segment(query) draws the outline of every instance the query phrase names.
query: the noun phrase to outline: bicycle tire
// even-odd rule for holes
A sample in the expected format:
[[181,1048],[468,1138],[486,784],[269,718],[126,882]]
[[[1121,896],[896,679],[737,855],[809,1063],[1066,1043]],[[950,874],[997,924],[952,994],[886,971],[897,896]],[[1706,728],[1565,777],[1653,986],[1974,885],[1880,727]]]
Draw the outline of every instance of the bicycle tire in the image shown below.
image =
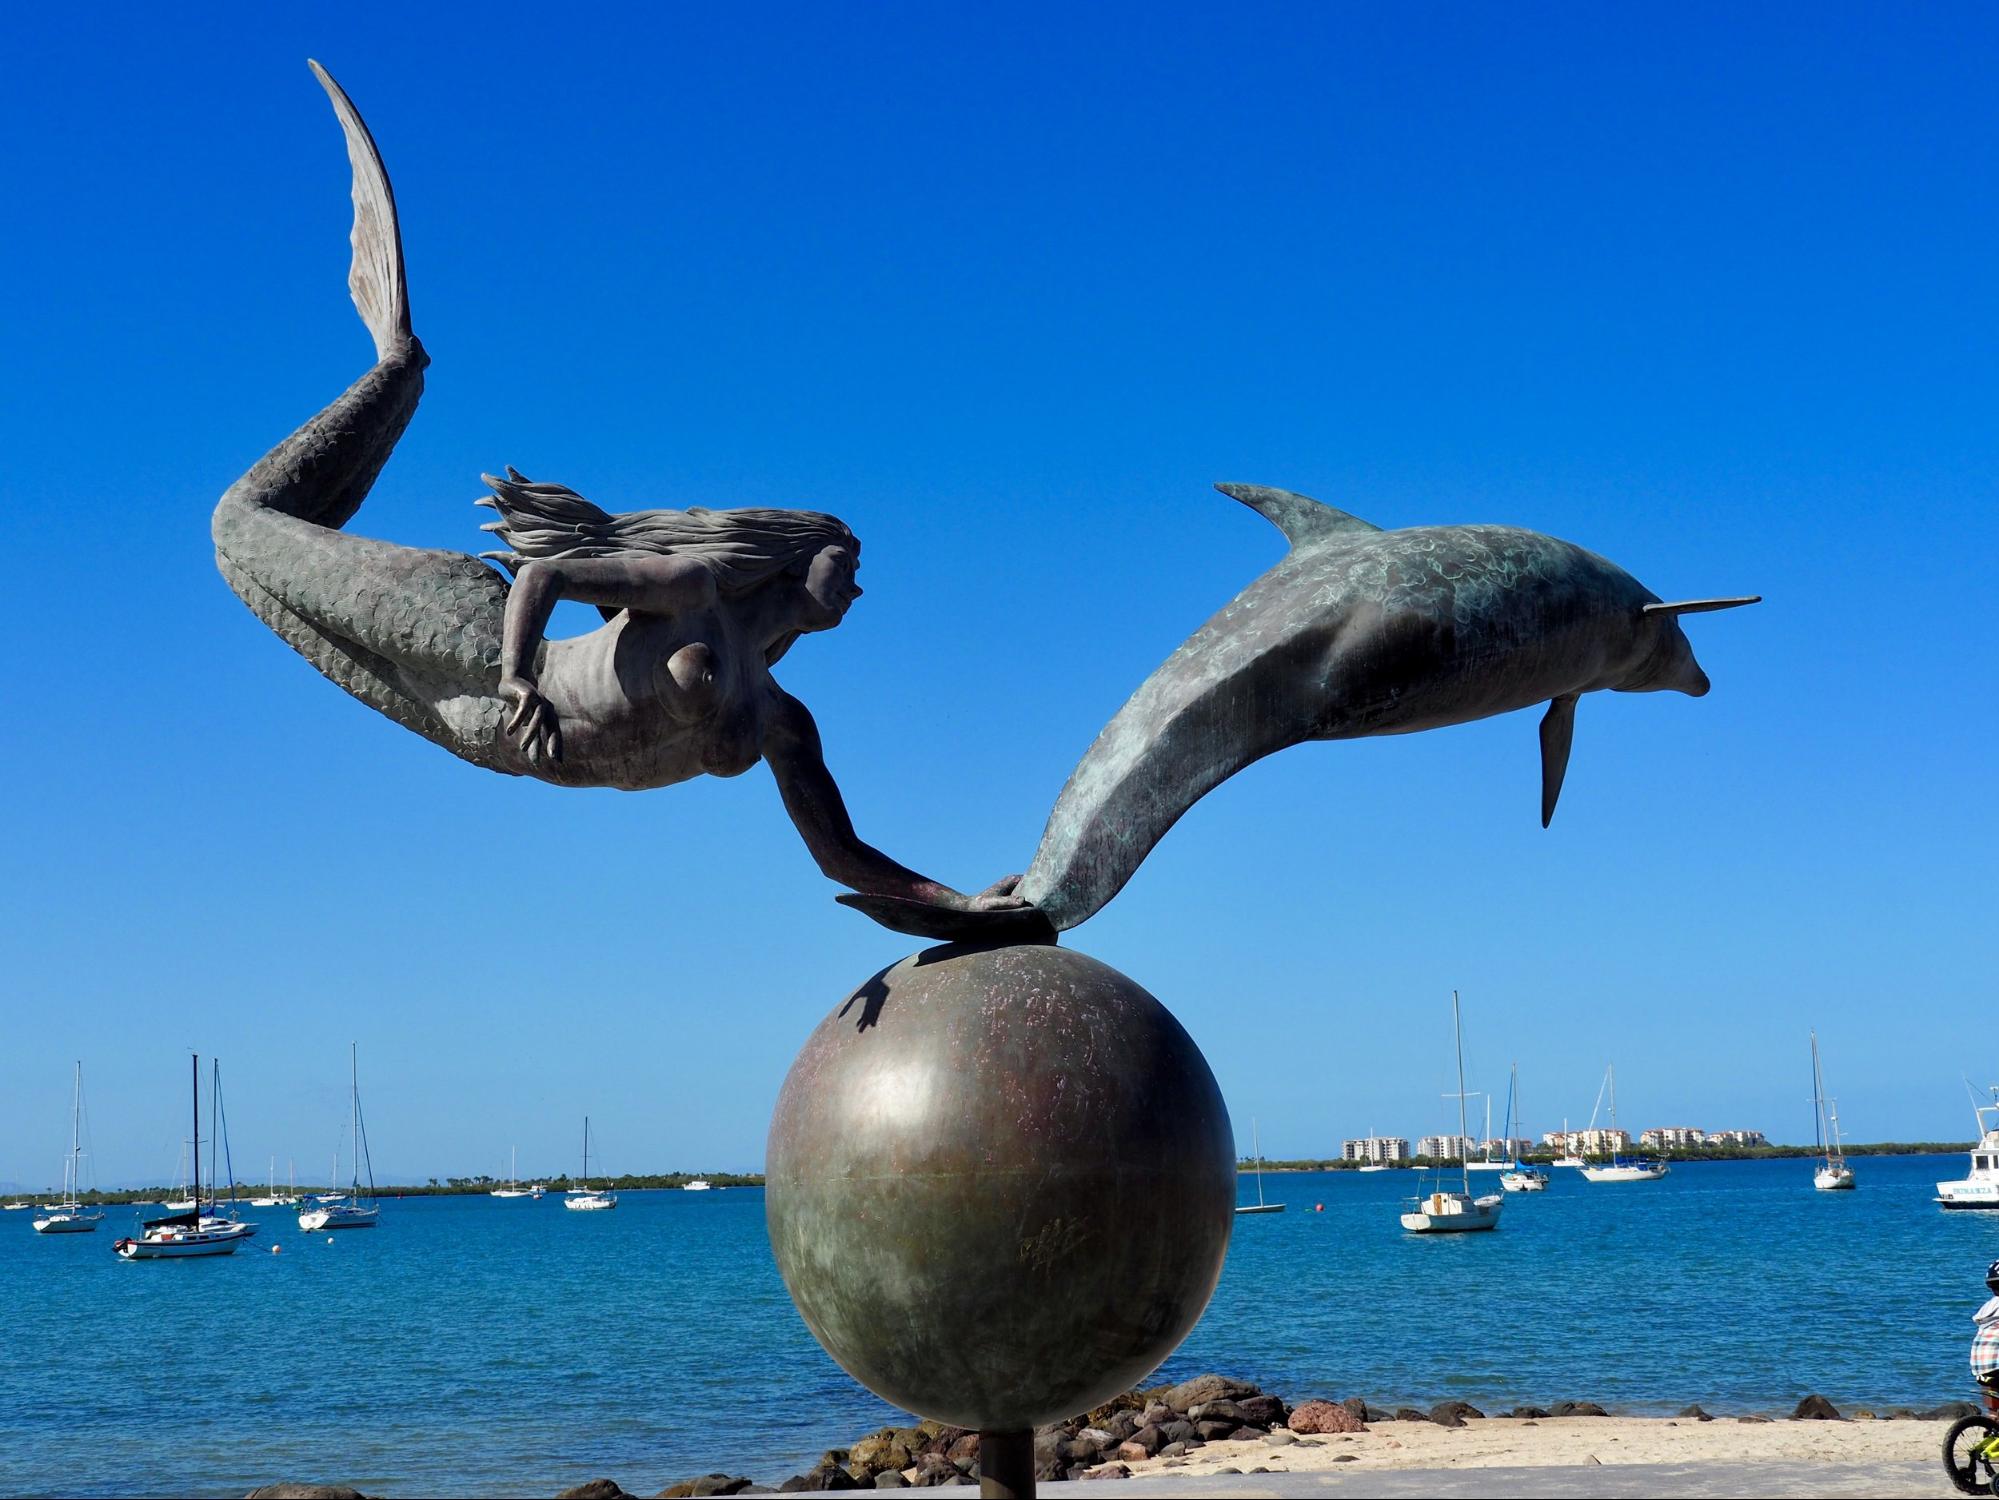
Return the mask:
[[1986,1495],[1998,1493],[1993,1487],[1999,1476],[1989,1459],[1972,1454],[1968,1443],[1962,1456],[1958,1451],[1961,1439],[1968,1433],[1977,1431],[1980,1442],[1999,1435],[1999,1420],[1989,1415],[1978,1414],[1961,1418],[1952,1425],[1943,1439],[1942,1458],[1948,1475],[1955,1488],[1967,1495]]

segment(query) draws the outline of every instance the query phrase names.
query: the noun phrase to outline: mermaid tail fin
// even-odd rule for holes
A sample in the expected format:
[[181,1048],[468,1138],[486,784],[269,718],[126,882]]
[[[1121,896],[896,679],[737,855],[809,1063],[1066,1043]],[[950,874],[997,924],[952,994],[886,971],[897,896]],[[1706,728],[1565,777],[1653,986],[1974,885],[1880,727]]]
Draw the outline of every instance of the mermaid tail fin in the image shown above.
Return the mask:
[[401,350],[412,336],[401,240],[392,187],[373,137],[347,94],[319,63],[308,58],[308,65],[330,98],[345,135],[352,169],[352,194],[355,216],[350,238],[354,252],[348,284],[356,307],[373,338],[379,359]]

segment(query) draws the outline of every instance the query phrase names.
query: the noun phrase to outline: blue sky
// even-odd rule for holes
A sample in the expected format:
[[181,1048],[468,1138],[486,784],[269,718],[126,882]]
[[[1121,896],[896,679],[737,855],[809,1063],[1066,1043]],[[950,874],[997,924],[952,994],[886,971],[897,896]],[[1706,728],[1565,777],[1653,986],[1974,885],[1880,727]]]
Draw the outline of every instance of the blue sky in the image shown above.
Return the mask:
[[1547,530],[1610,556],[1666,598],[1761,591],[1765,606],[1688,622],[1715,692],[1587,699],[1560,816],[1542,832],[1532,714],[1417,737],[1297,748],[1238,777],[1185,818],[1116,903],[1069,940],[1152,987],[1206,1049],[1247,1144],[1252,1114],[1269,1155],[1328,1154],[1342,1135],[1444,1127],[1451,988],[1464,992],[1473,1087],[1497,1087],[1517,1057],[1530,1128],[1583,1118],[1614,1059],[1624,1124],[1744,1125],[1809,1138],[1808,1027],[1857,1139],[1964,1136],[1963,1073],[1991,1079],[1992,722],[1988,580],[1995,538],[1995,16],[1975,6],[1893,7],[488,7],[477,26],[396,6],[31,11],[9,16],[5,517],[13,540],[0,946],[0,1181],[48,1181],[66,1140],[70,1060],[84,1059],[101,1179],[160,1178],[175,1164],[188,1048],[223,1057],[237,1161],[323,1163],[344,1120],[345,1045],[358,1038],[378,1171],[397,1177],[571,1164],[586,1110],[608,1169],[755,1168],[783,1070],[819,1016],[909,943],[834,905],[762,770],[643,794],[566,791],[477,772],[349,701],[263,630],[214,573],[206,516],[231,479],[368,365],[368,339],[346,300],[347,164],[305,57],[323,60],[370,120],[396,183],[430,393],[356,528],[409,543],[478,549],[477,474],[510,463],[610,506],[796,504],[838,513],[863,537],[866,598],[839,631],[802,642],[778,674],[814,711],[861,832],[906,862],[969,889],[1025,864],[1067,771],[1123,698],[1188,632],[1281,553],[1276,533],[1207,487],[1224,479],[1298,488],[1386,525],[1495,520]]

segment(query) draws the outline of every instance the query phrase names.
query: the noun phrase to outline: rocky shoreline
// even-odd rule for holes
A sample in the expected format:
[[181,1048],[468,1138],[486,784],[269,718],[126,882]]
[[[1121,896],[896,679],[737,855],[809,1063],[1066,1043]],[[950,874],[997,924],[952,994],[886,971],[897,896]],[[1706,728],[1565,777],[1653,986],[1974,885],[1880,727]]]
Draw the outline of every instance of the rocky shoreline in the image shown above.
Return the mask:
[[[1128,1392],[1080,1416],[1035,1431],[1036,1478],[1042,1482],[1069,1479],[1114,1480],[1129,1477],[1132,1464],[1163,1458],[1171,1466],[1210,1444],[1253,1444],[1255,1454],[1332,1435],[1365,1433],[1371,1424],[1419,1422],[1452,1429],[1485,1419],[1488,1414],[1461,1400],[1443,1401],[1427,1409],[1375,1407],[1362,1398],[1302,1400],[1294,1405],[1247,1382],[1211,1373],[1178,1384]],[[828,1449],[812,1468],[772,1485],[718,1472],[679,1481],[655,1492],[659,1498],[973,1485],[978,1477],[979,1435],[932,1420],[911,1426],[881,1428],[842,1448]],[[1844,1415],[1821,1395],[1799,1400],[1789,1421],[1897,1420],[1946,1421],[1975,1412],[1971,1402],[1951,1402],[1927,1409],[1858,1410]],[[248,1500],[368,1500],[352,1488],[288,1483],[253,1489]],[[1571,1401],[1492,1412],[1492,1416],[1528,1421],[1611,1416],[1597,1403]],[[612,1478],[598,1478],[560,1492],[555,1500],[637,1500]],[[1774,1419],[1761,1413],[1718,1419],[1694,1404],[1680,1411],[1677,1421],[1766,1423]]]

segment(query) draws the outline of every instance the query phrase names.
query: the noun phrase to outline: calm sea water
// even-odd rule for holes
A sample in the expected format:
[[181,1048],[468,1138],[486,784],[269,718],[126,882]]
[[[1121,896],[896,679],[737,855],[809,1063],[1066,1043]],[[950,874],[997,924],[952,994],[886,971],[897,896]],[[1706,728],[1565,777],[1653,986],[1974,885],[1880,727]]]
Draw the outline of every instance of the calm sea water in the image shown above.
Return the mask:
[[[761,1191],[628,1193],[614,1214],[573,1214],[549,1200],[389,1199],[379,1230],[311,1237],[282,1211],[265,1210],[259,1239],[228,1259],[125,1264],[110,1251],[127,1218],[116,1209],[94,1236],[37,1237],[22,1213],[0,1215],[0,1493],[237,1495],[278,1477],[347,1481],[376,1494],[546,1493],[603,1473],[642,1493],[717,1467],[772,1482],[809,1466],[821,1451],[898,1417],[830,1363],[792,1310],[765,1241]],[[1511,1198],[1496,1234],[1426,1239],[1402,1235],[1394,1217],[1415,1173],[1269,1175],[1264,1189],[1287,1213],[1239,1218],[1223,1281],[1206,1316],[1163,1372],[1170,1379],[1217,1368],[1295,1397],[1356,1394],[1390,1405],[1460,1397],[1488,1407],[1584,1398],[1629,1411],[1781,1409],[1813,1390],[1841,1404],[1930,1404],[1964,1395],[1971,1312],[1984,1298],[1983,1267],[1999,1255],[1999,1215],[1944,1214],[1929,1202],[1935,1179],[1960,1175],[1964,1158],[1859,1158],[1856,1193],[1814,1193],[1807,1162],[1687,1164],[1658,1185],[1592,1186],[1561,1170],[1546,1194]]]

